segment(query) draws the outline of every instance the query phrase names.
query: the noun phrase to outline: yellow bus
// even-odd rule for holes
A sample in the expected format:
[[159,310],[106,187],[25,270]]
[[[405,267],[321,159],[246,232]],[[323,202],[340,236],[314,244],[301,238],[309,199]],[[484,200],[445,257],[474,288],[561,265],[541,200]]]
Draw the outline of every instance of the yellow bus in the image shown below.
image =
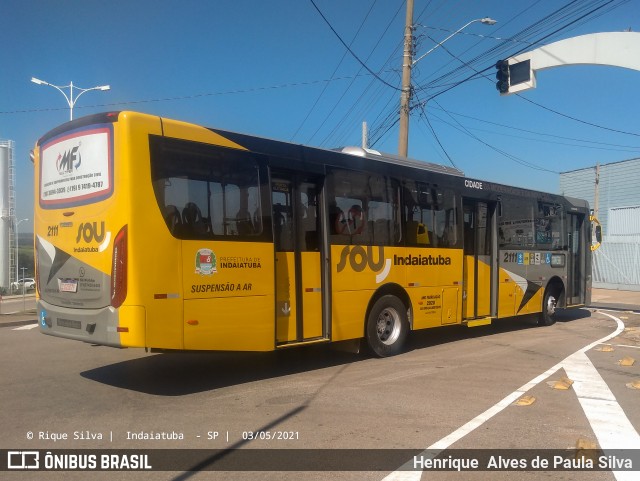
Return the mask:
[[379,357],[400,353],[409,331],[456,324],[479,326],[496,319],[537,313],[541,325],[553,324],[556,308],[585,305],[590,302],[591,267],[589,207],[585,201],[465,177],[460,170],[357,148],[331,151],[219,130],[145,114],[124,111],[92,115],[63,124],[42,137],[35,146],[35,221],[39,326],[42,333],[101,345],[168,350],[268,351],[304,344],[361,340]]

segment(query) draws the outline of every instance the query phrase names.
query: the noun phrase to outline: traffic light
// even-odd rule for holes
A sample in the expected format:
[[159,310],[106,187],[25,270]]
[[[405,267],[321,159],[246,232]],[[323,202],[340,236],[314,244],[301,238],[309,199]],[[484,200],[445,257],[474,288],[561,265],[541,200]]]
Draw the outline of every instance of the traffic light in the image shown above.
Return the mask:
[[496,64],[496,70],[497,68],[496,77],[497,80],[496,85],[497,90],[502,94],[505,94],[509,92],[510,82],[510,69],[509,65],[508,60],[499,60]]

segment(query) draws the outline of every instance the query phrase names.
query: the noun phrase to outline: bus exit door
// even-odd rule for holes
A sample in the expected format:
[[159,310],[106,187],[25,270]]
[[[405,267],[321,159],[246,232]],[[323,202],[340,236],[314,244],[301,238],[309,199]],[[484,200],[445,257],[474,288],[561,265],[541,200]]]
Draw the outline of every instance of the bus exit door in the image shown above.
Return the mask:
[[324,299],[323,278],[325,271],[322,264],[323,242],[321,215],[321,179],[316,179],[292,173],[274,173],[271,182],[275,251],[276,289],[276,345],[280,346],[317,340],[328,339],[328,333],[326,320],[327,314]]
[[495,205],[480,201],[465,199],[463,203],[464,229],[464,268],[463,279],[464,283],[463,298],[463,319],[470,319],[485,318],[496,315],[496,309],[495,295],[497,291],[497,269],[495,263],[497,257]]

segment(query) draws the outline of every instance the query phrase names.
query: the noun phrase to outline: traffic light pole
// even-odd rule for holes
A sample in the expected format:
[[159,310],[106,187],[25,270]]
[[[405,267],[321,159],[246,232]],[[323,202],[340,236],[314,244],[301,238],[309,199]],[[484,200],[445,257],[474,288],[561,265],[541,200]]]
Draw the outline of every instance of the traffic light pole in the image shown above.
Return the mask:
[[[496,85],[502,96],[537,87],[536,73],[541,70],[572,65],[598,65],[615,66],[640,71],[640,32],[602,32],[574,37],[558,41],[530,51],[522,53],[496,63],[498,84]],[[507,70],[504,72],[505,64]]]

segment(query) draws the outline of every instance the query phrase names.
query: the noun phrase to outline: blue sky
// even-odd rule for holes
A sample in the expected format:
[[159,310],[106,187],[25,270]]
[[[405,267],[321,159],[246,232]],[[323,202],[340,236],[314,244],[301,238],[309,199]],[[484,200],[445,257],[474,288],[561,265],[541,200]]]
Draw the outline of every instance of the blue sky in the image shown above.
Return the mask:
[[[85,88],[110,83],[109,92],[88,92],[76,103],[74,118],[108,110],[135,110],[245,133],[328,148],[361,144],[361,123],[367,120],[375,150],[397,153],[400,74],[405,8],[402,0],[314,0],[329,22],[354,52],[384,83],[367,72],[339,41],[309,0],[231,1],[114,0],[109,2],[92,0],[41,1],[4,0],[0,80],[0,138],[16,142],[17,217],[33,219],[33,170],[28,153],[40,136],[69,118],[68,108],[62,95],[53,88],[30,83],[31,76],[59,85],[73,84]],[[640,72],[611,67],[580,66],[551,69],[538,73],[538,88],[517,96],[500,97],[496,90],[493,67],[481,78],[463,83],[441,94],[450,85],[491,66],[501,59],[530,46],[527,42],[539,39],[594,8],[606,4],[606,0],[508,2],[495,0],[415,0],[414,19],[418,56],[471,20],[487,16],[499,21],[494,27],[474,23],[419,62],[413,74],[417,103],[427,101],[424,109],[416,105],[411,114],[409,157],[450,165],[447,154],[468,176],[557,193],[558,172],[640,157],[638,118]],[[637,0],[614,0],[585,21],[579,21],[542,42],[546,43],[588,33],[625,30],[640,31],[640,6]],[[504,43],[564,5],[575,6],[564,18],[543,22],[536,33]],[[635,134],[622,134],[572,120],[530,103],[526,99],[585,122]]]

